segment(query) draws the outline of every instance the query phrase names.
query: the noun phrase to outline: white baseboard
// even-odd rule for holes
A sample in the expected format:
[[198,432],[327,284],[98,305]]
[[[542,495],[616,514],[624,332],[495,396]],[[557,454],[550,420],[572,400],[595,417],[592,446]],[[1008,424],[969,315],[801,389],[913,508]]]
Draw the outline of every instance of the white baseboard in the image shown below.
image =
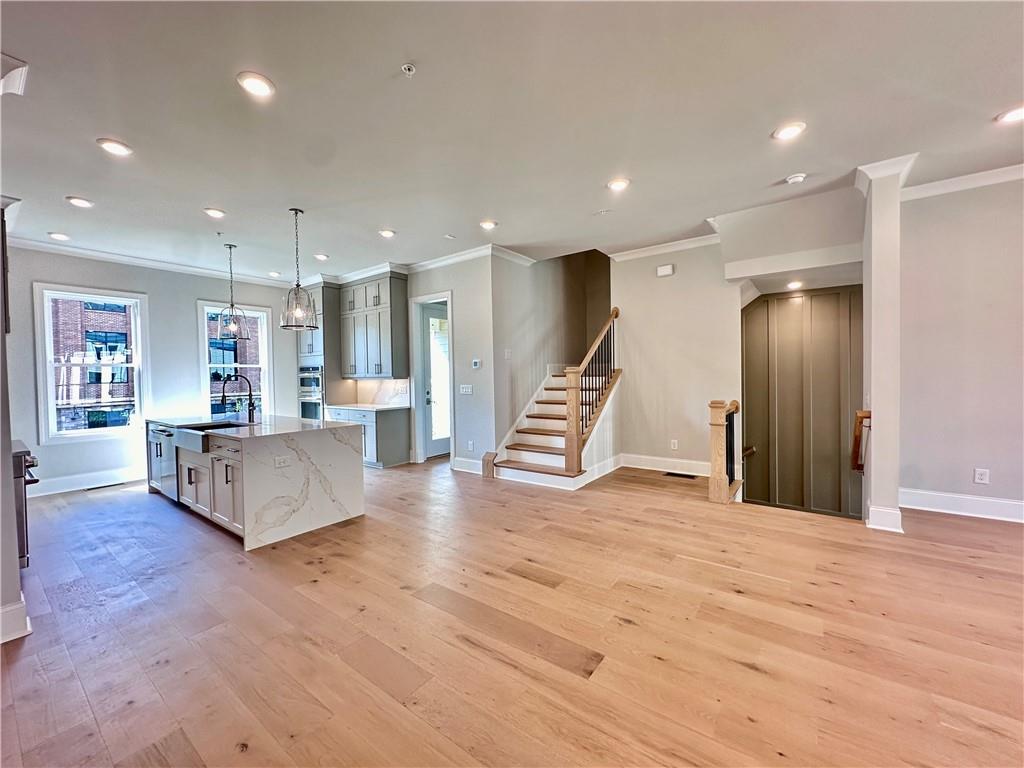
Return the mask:
[[482,475],[482,460],[456,457],[450,459],[450,465],[452,470],[467,472],[479,475]]
[[903,534],[901,515],[901,511],[897,508],[869,505],[867,519],[865,522],[866,526],[873,529]]
[[21,594],[20,600],[0,607],[0,644],[32,633],[31,622],[29,618],[23,594]]
[[620,466],[695,475],[706,477],[710,475],[710,462],[686,459],[679,459],[623,453],[619,455]]
[[899,488],[899,502],[902,507],[959,515],[1020,523],[1024,523],[1024,501],[1018,500],[950,493],[908,488]]
[[144,468],[140,474],[138,468],[128,467],[114,469],[96,472],[45,478],[40,478],[39,483],[28,487],[27,493],[28,497],[34,497],[130,482],[146,479],[146,472]]

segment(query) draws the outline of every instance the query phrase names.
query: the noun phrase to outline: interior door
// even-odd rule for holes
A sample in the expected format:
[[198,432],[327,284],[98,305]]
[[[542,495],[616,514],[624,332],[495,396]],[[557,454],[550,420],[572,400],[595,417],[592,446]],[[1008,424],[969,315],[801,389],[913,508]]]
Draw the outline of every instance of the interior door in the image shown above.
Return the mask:
[[447,302],[421,304],[421,326],[422,336],[420,346],[424,376],[424,386],[421,390],[422,404],[425,416],[424,421],[426,432],[426,458],[451,453],[451,418],[450,335]]

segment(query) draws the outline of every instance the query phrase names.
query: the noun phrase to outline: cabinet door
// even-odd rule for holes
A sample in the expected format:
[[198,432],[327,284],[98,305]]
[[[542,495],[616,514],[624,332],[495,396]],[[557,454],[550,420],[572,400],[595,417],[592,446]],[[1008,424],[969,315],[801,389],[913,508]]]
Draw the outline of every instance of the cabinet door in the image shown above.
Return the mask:
[[323,323],[323,313],[317,313],[317,323],[318,329],[314,331],[310,331],[311,339],[311,353],[315,356],[322,356],[324,352],[323,337],[324,328]]
[[380,318],[382,313],[378,311],[369,311],[366,315],[367,361],[367,375],[371,377],[379,376],[382,368],[381,359]]
[[393,373],[393,356],[392,333],[391,321],[392,321],[391,309],[385,309],[379,312],[379,327],[380,353],[381,365],[377,374],[384,378],[390,378]]
[[161,489],[161,483],[161,444],[157,441],[147,441],[148,449],[148,455],[147,459],[148,463],[149,481],[149,485],[156,489]]
[[354,316],[354,332],[355,340],[354,344],[355,354],[355,367],[356,375],[363,377],[368,376],[367,341],[367,313],[362,313]]
[[346,315],[341,317],[341,349],[342,371],[343,377],[352,377],[356,375],[355,340],[355,315]]
[[184,462],[179,462],[178,467],[178,497],[181,504],[191,507],[195,504],[195,489],[192,477],[191,465]]
[[364,461],[375,462],[377,461],[376,424],[363,424],[363,455]]
[[341,310],[342,314],[354,311],[354,289],[351,287],[341,288]]
[[367,306],[367,286],[364,284],[363,284],[352,287],[353,297],[352,307],[354,311],[359,311],[364,310]]
[[242,482],[241,463],[220,457],[213,457],[211,466],[212,508],[211,518],[219,524],[240,534],[243,530]]
[[190,465],[192,470],[192,474],[194,489],[194,500],[191,508],[198,513],[206,517],[210,517],[212,504],[210,475],[209,468],[204,466],[203,467]]
[[388,276],[377,281],[378,306],[390,306],[390,279]]

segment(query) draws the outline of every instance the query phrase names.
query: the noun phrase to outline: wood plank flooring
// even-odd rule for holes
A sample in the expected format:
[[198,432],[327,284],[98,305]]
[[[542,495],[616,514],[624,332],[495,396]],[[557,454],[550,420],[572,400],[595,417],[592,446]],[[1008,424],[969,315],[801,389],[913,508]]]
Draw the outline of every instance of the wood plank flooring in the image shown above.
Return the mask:
[[2,766],[564,766],[665,765],[1018,766],[1022,765],[1022,527],[918,512],[905,512],[905,537],[870,531],[857,522],[751,505],[718,506],[706,502],[706,482],[622,469],[575,493],[477,478],[436,462],[367,473],[367,516],[246,554],[235,537],[135,485],[48,497],[31,502],[32,567],[24,572],[24,588],[35,632],[2,647]]

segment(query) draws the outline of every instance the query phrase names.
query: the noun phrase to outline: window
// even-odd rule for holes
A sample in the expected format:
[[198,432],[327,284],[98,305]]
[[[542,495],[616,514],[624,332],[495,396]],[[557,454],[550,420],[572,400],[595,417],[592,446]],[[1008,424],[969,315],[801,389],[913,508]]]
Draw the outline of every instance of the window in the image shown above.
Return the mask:
[[45,383],[45,394],[40,399],[40,434],[43,442],[65,438],[117,436],[130,427],[141,426],[142,339],[141,326],[145,297],[117,293],[109,296],[72,288],[36,284],[35,290],[37,325],[37,354],[40,370],[39,380]]
[[202,358],[200,368],[211,414],[236,413],[244,420],[247,415],[249,386],[244,379],[226,380],[236,375],[249,380],[257,412],[272,412],[272,398],[270,334],[271,318],[269,309],[238,305],[245,311],[250,339],[217,339],[218,321],[223,306],[200,301],[198,312],[202,345],[201,350]]

